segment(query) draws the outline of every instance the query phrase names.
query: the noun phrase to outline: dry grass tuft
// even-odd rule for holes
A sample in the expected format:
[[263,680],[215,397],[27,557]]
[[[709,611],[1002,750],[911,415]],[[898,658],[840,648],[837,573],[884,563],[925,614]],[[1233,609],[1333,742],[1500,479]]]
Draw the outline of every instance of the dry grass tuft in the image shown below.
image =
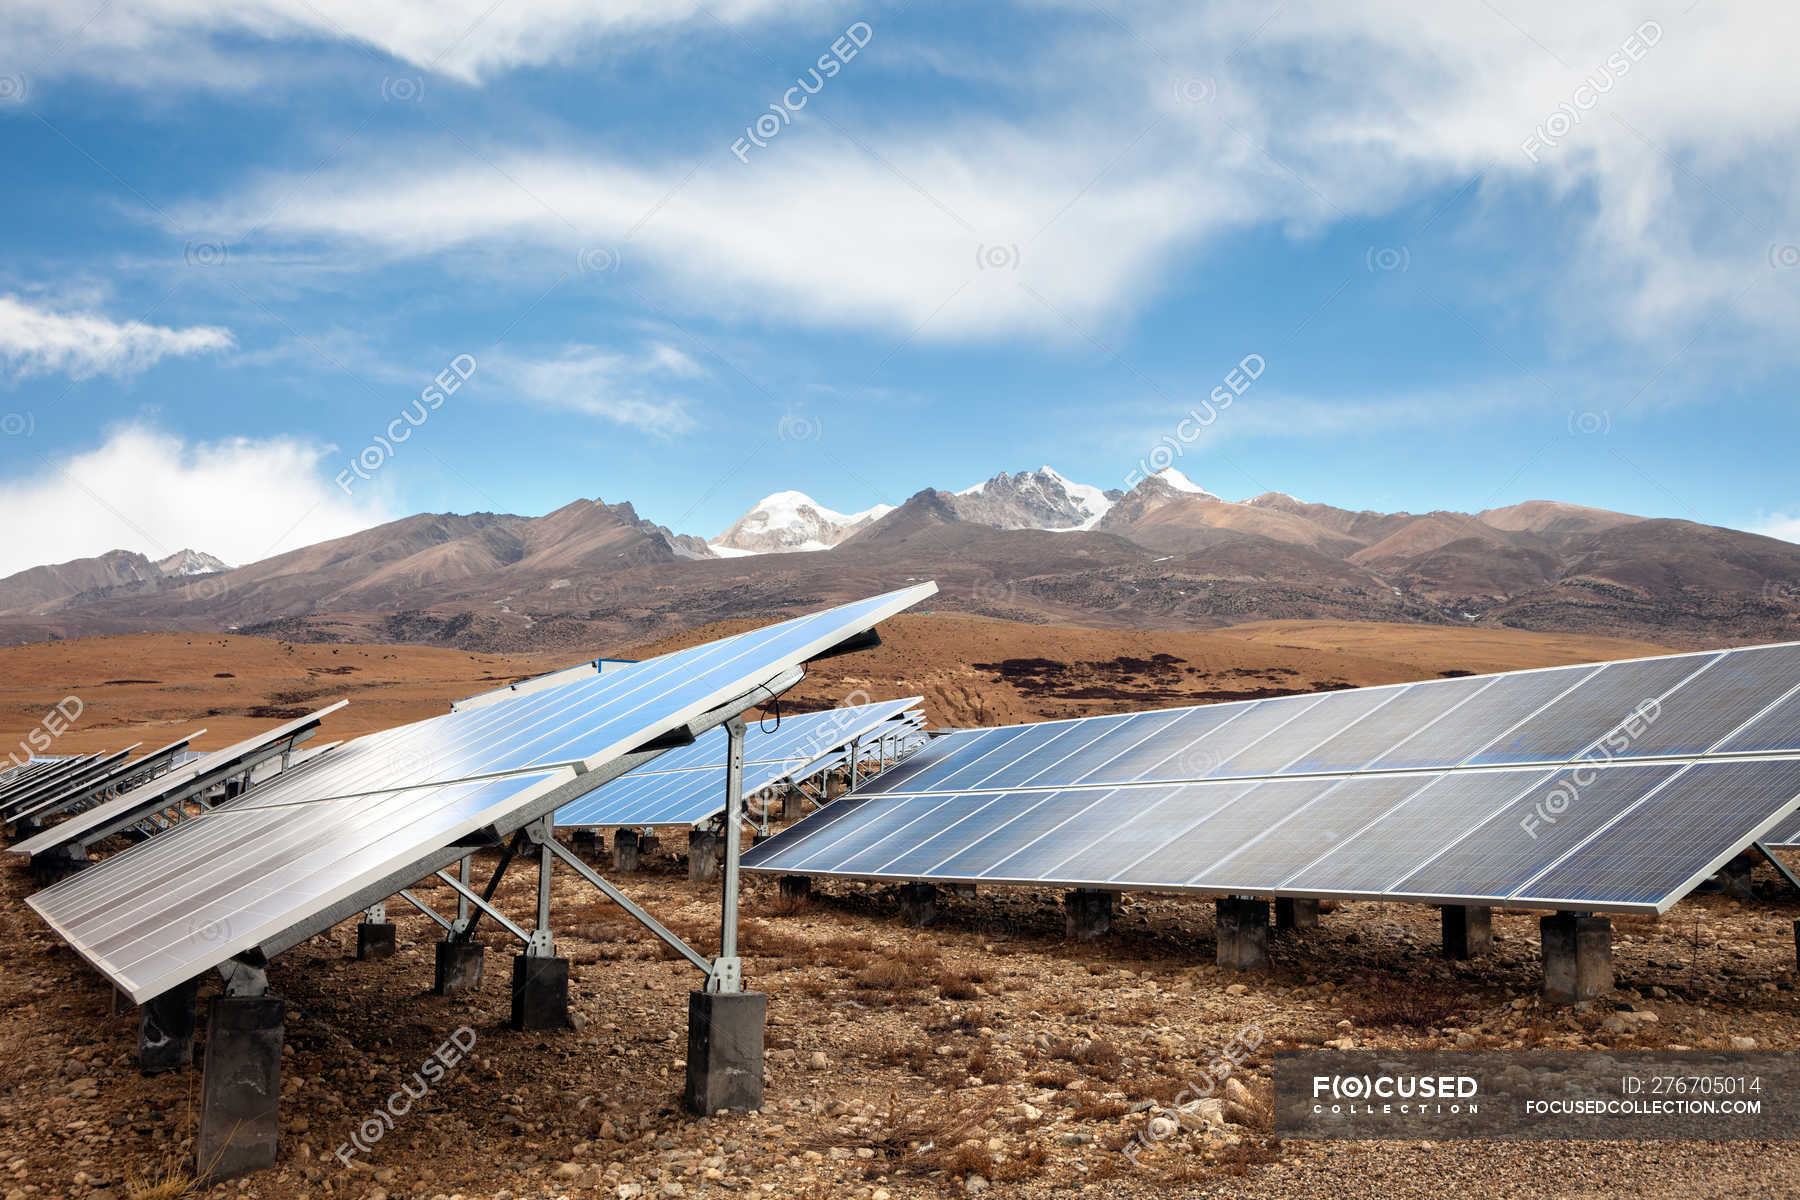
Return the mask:
[[940,997],[947,1000],[971,1000],[977,998],[981,993],[969,976],[955,969],[947,969],[939,973],[936,981]]
[[918,980],[911,965],[901,959],[875,959],[856,973],[853,983],[857,989],[895,991],[909,990],[918,986]]
[[1396,985],[1374,982],[1354,997],[1347,997],[1343,1009],[1356,1025],[1364,1027],[1425,1029],[1441,1025],[1464,1010],[1464,999],[1460,993],[1442,985],[1426,982]]

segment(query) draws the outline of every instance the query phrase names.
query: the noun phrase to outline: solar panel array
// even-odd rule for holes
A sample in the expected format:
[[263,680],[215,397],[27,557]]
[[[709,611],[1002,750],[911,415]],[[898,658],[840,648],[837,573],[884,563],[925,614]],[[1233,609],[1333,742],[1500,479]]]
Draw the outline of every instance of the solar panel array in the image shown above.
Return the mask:
[[1475,904],[1509,902],[1595,910],[1661,911],[1800,804],[1800,645],[1788,644],[962,732],[943,737],[841,802],[752,849],[745,870],[874,878],[1017,883]]
[[230,747],[197,757],[135,788],[54,825],[9,847],[10,852],[33,857],[72,846],[89,846],[114,833],[135,827],[151,833],[179,815],[185,802],[239,776],[271,758],[277,757],[312,735],[324,718],[349,703],[339,700],[331,705],[250,737]]
[[[557,812],[556,823],[563,827],[650,826],[700,826],[723,814],[727,739],[721,727],[697,739],[692,745],[667,752],[652,763],[588,794]],[[746,797],[809,778],[849,753],[851,743],[911,727],[907,713],[922,698],[916,697],[786,716],[772,730],[751,722],[746,735],[743,769],[743,793]]]
[[86,809],[108,797],[166,772],[186,749],[189,743],[202,730],[134,759],[127,758],[129,751],[103,759],[104,769],[73,782],[66,782],[29,796],[5,804],[5,820],[10,823],[37,822],[61,813]]
[[29,903],[67,942],[138,1003],[251,949],[270,957],[466,855],[470,846],[502,838],[648,759],[656,742],[693,723],[704,729],[768,699],[801,678],[801,664],[857,642],[881,621],[936,592],[926,584],[749,632],[531,694],[509,698],[356,739],[236,800],[206,812],[31,897]]

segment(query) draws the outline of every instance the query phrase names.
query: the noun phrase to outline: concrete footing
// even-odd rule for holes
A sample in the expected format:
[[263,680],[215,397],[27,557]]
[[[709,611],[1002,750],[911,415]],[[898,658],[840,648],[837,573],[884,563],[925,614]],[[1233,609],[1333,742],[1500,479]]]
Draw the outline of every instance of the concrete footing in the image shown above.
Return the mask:
[[1269,964],[1269,903],[1259,899],[1240,897],[1224,897],[1216,902],[1217,965],[1227,969],[1242,970],[1266,968]]
[[937,886],[929,883],[909,883],[901,887],[899,897],[899,908],[901,917],[912,925],[921,927],[931,925],[939,915]]
[[689,832],[688,875],[691,882],[707,882],[719,879],[723,855],[723,840],[719,834],[711,830],[696,829]]
[[479,942],[441,941],[436,944],[436,954],[433,993],[440,995],[456,995],[480,990],[484,972],[485,948]]
[[952,892],[958,899],[974,899],[977,895],[977,885],[970,883],[958,883],[951,885]]
[[570,838],[571,848],[580,856],[591,858],[597,857],[599,849],[598,833],[594,830],[589,828],[579,828],[571,831]]
[[683,1099],[686,1110],[699,1115],[712,1115],[722,1111],[743,1112],[759,1108],[763,1103],[766,996],[758,992],[720,993],[690,992],[686,1077]]
[[147,1001],[139,1010],[139,1067],[144,1073],[151,1074],[180,1069],[192,1064],[196,1017],[196,1002],[198,979],[193,979]]
[[217,997],[210,1002],[201,1091],[201,1106],[196,1147],[196,1173],[202,1180],[227,1178],[273,1165],[276,1159],[285,1001],[276,995],[248,997]]
[[526,1031],[564,1028],[569,1026],[568,1003],[569,959],[554,957],[530,957],[522,954],[514,957],[511,1015],[509,1025],[512,1029]]
[[1066,937],[1083,941],[1099,939],[1110,933],[1117,907],[1117,894],[1108,891],[1092,889],[1076,889],[1066,893],[1064,900]]
[[392,958],[396,952],[397,942],[397,927],[394,923],[362,921],[357,924],[357,947],[356,956],[358,960],[378,960]]
[[805,815],[804,796],[798,787],[789,787],[783,797],[779,814],[779,819],[786,821],[795,821],[800,819]]
[[1317,928],[1319,922],[1320,904],[1317,899],[1277,898],[1274,902],[1275,926],[1277,930],[1296,930]]
[[783,899],[798,900],[809,898],[812,892],[812,877],[797,875],[783,875],[779,881],[779,892]]
[[1540,919],[1545,999],[1552,1004],[1571,1005],[1592,1000],[1614,989],[1614,977],[1611,953],[1611,921],[1607,918],[1560,912]]
[[1487,906],[1444,905],[1441,910],[1442,922],[1442,952],[1444,957],[1457,960],[1467,960],[1487,952],[1491,946],[1491,909]]
[[613,848],[613,868],[616,873],[635,873],[641,868],[641,840],[637,830],[619,829],[614,833]]

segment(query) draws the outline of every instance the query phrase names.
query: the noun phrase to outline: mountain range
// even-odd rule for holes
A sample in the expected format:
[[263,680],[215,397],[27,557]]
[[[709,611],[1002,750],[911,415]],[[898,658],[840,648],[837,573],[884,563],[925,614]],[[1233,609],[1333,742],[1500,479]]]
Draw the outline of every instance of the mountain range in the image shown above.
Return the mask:
[[784,615],[929,577],[943,585],[938,607],[1016,620],[1149,629],[1198,629],[1265,619],[1303,618],[1398,621],[1624,635],[1680,646],[1800,638],[1800,545],[1734,530],[1539,500],[1473,514],[1351,511],[1275,493],[1228,502],[1170,469],[1123,491],[1080,485],[1048,468],[996,476],[959,492],[925,488],[901,504],[842,514],[792,490],[769,496],[710,542],[642,520],[630,504],[581,499],[543,516],[423,514],[235,568],[188,550],[156,563],[125,550],[0,578],[0,642],[153,630],[233,631],[299,640],[420,642],[489,650],[591,648],[643,640],[719,619]]

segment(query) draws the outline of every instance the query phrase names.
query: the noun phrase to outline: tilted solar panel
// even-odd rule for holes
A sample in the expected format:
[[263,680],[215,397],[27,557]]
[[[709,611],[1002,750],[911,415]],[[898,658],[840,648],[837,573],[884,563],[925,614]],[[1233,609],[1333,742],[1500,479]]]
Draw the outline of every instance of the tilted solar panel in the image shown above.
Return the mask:
[[926,584],[780,623],[582,680],[356,739],[301,769],[114,856],[30,898],[29,903],[63,938],[139,1003],[247,951],[272,956],[464,856],[472,843],[506,836],[655,756],[657,742],[688,726],[705,730],[772,697],[802,677],[801,664],[856,644],[880,622],[936,591]]
[[1800,802],[1800,644],[1694,654],[953,733],[833,806],[751,850],[745,870],[878,878],[1017,883],[1488,904],[1511,900],[1576,908],[1660,911],[1751,841],[1775,828],[1800,839],[1800,816],[1783,820]]
[[349,703],[341,700],[221,750],[207,753],[112,799],[80,813],[8,848],[10,852],[33,857],[75,845],[90,845],[112,833],[129,828],[153,814],[171,808],[190,795],[225,782],[267,758],[281,753],[284,747],[310,736],[324,718]]
[[[699,826],[724,813],[726,738],[722,728],[699,737],[693,745],[668,752],[649,765],[591,792],[557,813],[557,824],[566,827],[638,826]],[[745,740],[743,787],[746,797],[828,767],[828,760],[849,743],[895,730],[919,697],[915,697],[786,716],[774,728],[757,721],[749,723]]]

